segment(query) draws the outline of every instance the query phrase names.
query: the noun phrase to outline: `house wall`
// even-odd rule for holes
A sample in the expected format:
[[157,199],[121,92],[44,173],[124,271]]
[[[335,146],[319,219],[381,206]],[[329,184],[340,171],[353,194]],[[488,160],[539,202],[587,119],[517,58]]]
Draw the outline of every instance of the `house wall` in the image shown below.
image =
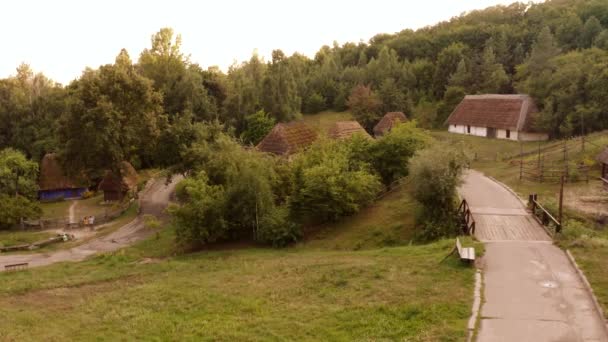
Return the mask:
[[507,138],[507,130],[505,129],[497,129],[497,138],[501,139],[518,140],[519,135],[517,131],[511,130],[510,131],[510,136],[511,137]]
[[479,136],[485,137],[487,133],[487,131],[485,127],[479,127],[471,126],[470,131],[470,133],[467,133],[467,126],[465,125],[449,125],[448,131],[452,133],[465,134]]
[[549,137],[547,133],[537,133],[523,132],[519,132],[519,140],[524,141],[544,141],[549,139]]
[[42,190],[38,192],[38,197],[40,201],[53,201],[57,200],[66,199],[81,198],[87,189],[85,188],[76,188],[74,189],[64,189],[46,190]]
[[125,194],[125,193],[118,191],[104,191],[104,201],[120,201],[124,198]]

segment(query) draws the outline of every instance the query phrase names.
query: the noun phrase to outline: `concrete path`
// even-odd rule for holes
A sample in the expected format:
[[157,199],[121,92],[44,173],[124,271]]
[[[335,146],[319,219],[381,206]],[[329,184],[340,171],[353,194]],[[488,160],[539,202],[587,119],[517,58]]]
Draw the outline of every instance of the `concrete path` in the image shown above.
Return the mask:
[[90,256],[98,253],[109,252],[125,247],[145,238],[152,232],[145,229],[142,215],[147,214],[159,217],[170,201],[170,197],[174,190],[175,186],[182,177],[173,177],[171,184],[165,184],[165,179],[155,179],[140,195],[140,201],[141,209],[138,217],[109,235],[93,239],[87,242],[73,248],[45,253],[17,254],[0,255],[0,272],[4,270],[4,266],[10,264],[25,263],[29,263],[29,267],[34,267],[43,266],[59,262],[72,261],[81,261]]
[[464,183],[458,191],[468,201],[476,223],[476,237],[485,243],[486,252],[483,258],[484,296],[480,317],[481,323],[477,341],[564,341],[608,341],[606,326],[595,309],[592,299],[574,268],[563,251],[552,244],[551,240],[540,225],[527,213],[523,204],[514,194],[501,185],[473,170],[465,174]]

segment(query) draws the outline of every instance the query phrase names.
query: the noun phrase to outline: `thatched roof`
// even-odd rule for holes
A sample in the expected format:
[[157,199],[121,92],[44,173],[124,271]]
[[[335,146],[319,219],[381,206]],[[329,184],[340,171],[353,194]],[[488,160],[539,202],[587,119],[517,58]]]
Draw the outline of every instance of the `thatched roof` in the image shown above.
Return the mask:
[[47,153],[42,160],[40,166],[39,189],[43,191],[66,189],[70,189],[81,188],[83,182],[76,179],[76,178],[67,176],[59,162],[57,154],[53,153]]
[[608,147],[604,149],[597,157],[598,162],[605,164],[608,164]]
[[535,121],[538,116],[538,109],[531,96],[520,94],[505,95],[490,94],[486,95],[467,95],[462,101],[454,110],[448,118],[447,123],[451,125],[468,125],[478,127],[486,127],[519,131],[535,131]]
[[312,144],[317,138],[317,133],[303,122],[301,120],[288,123],[278,123],[256,147],[259,150],[263,152],[267,152],[279,155],[289,155]]
[[387,133],[398,123],[407,121],[407,118],[404,113],[400,112],[390,112],[385,114],[383,118],[377,123],[373,130],[375,136],[379,136],[383,135]]
[[365,137],[371,139],[371,137],[360,124],[356,121],[340,121],[335,123],[329,130],[328,134],[330,138],[335,139],[342,139],[349,138],[356,134],[360,134]]
[[106,191],[114,191],[118,192],[127,191],[131,190],[137,187],[138,181],[138,175],[136,171],[130,163],[126,161],[123,161],[120,166],[120,176],[110,170],[106,171],[105,176],[99,184],[99,190]]

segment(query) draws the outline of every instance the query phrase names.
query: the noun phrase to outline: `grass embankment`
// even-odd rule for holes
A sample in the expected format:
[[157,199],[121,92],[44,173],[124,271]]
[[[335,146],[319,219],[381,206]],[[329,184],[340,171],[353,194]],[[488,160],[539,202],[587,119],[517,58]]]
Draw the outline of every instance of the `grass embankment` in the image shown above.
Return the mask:
[[[325,238],[312,240],[284,250],[249,248],[226,251],[209,251],[183,256],[174,256],[173,231],[166,228],[156,237],[124,250],[95,257],[84,262],[60,264],[21,272],[0,274],[0,339],[17,340],[89,340],[93,339],[192,340],[360,340],[462,341],[466,335],[466,323],[470,314],[474,269],[463,265],[454,257],[440,263],[453,247],[453,239],[420,246],[383,247],[385,239],[365,239],[371,226],[383,236],[394,236],[397,223],[409,212],[407,192],[400,190],[352,218],[333,227],[325,227]],[[405,205],[399,215],[384,215]],[[403,232],[398,241],[405,241],[411,232]],[[411,229],[411,225],[404,223],[403,230]],[[357,247],[371,249],[354,251]]]
[[12,246],[17,245],[28,244],[47,239],[56,235],[57,234],[49,232],[41,231],[43,232],[21,231],[0,231],[0,246]]
[[[571,164],[585,163],[591,166],[589,183],[583,181],[566,183],[564,189],[564,220],[563,234],[556,236],[556,242],[562,247],[571,251],[590,282],[598,299],[606,312],[608,312],[608,268],[605,263],[608,258],[608,228],[606,224],[608,209],[608,193],[603,190],[599,179],[599,167],[592,164],[596,156],[608,143],[608,132],[599,132],[588,136],[584,152],[580,141],[568,141],[567,157]],[[433,135],[441,139],[447,140],[454,144],[461,144],[471,152],[479,157],[477,161],[473,161],[471,167],[497,179],[512,188],[521,197],[527,200],[528,194],[538,193],[539,201],[556,214],[560,189],[560,185],[554,182],[546,182],[542,183],[519,179],[520,172],[518,164],[503,160],[500,156],[512,156],[518,154],[521,146],[518,142],[452,134],[434,131]],[[563,141],[541,142],[541,157],[546,164],[559,165],[563,166]],[[524,144],[524,151],[538,150],[539,142]],[[533,162],[538,159],[538,154],[531,154],[523,158],[525,162]],[[490,158],[499,154],[498,160]]]

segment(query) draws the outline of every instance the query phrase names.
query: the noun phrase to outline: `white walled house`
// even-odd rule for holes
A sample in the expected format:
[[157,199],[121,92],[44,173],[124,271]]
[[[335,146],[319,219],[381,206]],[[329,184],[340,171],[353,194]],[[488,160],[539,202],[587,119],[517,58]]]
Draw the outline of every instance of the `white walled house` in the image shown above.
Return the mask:
[[528,141],[548,140],[548,134],[537,130],[534,126],[534,122],[538,115],[538,110],[532,98],[527,95],[507,95],[489,94],[487,95],[467,95],[451,114],[447,120],[449,132],[493,138]]

